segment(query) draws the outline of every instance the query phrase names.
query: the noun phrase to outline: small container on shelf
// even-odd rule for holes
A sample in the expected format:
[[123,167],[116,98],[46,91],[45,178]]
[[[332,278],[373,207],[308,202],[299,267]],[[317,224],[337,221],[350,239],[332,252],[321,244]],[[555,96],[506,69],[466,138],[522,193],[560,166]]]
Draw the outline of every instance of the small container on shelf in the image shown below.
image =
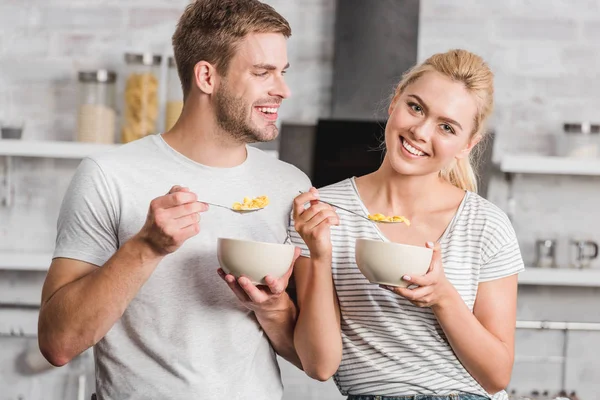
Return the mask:
[[600,157],[600,125],[587,122],[581,123],[565,123],[563,126],[563,133],[558,137],[557,148],[557,155],[564,157],[581,158],[596,158]]
[[178,73],[175,61],[173,57],[169,57],[168,64],[167,100],[166,105],[165,127],[165,131],[169,131],[174,126],[181,114],[183,107],[183,96],[181,84]]
[[8,119],[6,118],[0,118],[0,138],[5,139],[21,139],[24,127],[24,123],[23,120],[15,118]]
[[125,59],[127,66],[127,73],[124,96],[125,98],[121,140],[124,144],[151,134],[157,133],[157,121],[159,114],[159,80],[160,74],[161,56],[148,53],[137,54],[127,53]]
[[77,133],[76,137],[77,141],[110,144],[115,142],[116,115],[115,102],[115,93],[116,72],[101,69],[96,71],[83,71],[78,73],[79,89],[79,101],[77,125]]

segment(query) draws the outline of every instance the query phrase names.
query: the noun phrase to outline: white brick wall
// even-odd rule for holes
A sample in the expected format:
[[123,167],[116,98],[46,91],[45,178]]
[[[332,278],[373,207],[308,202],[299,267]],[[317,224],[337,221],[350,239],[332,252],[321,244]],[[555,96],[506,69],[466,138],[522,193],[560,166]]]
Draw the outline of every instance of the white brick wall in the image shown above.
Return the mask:
[[[496,110],[493,121],[499,136],[498,156],[506,150],[549,152],[552,147],[547,135],[560,133],[562,121],[600,120],[600,0],[507,0],[503,1],[455,0],[421,0],[419,55],[421,60],[434,52],[460,47],[475,51],[488,60],[496,75]],[[0,0],[0,113],[8,98],[27,122],[25,138],[72,140],[75,125],[76,93],[76,72],[82,68],[111,67],[122,73],[124,52],[133,50],[170,51],[170,38],[177,18],[187,0],[68,0],[34,1]],[[287,76],[294,95],[283,108],[282,117],[285,121],[313,122],[320,116],[327,116],[330,99],[334,0],[270,0],[270,4],[288,18],[295,33],[289,41],[289,55],[292,68]],[[557,231],[563,240],[558,259],[565,259],[564,239],[579,231],[584,221],[592,227],[600,226],[600,214],[596,206],[600,193],[600,178],[542,177],[524,177],[516,182],[517,217],[515,227],[521,240],[526,261],[531,261],[535,235]],[[72,161],[15,159],[17,173],[15,205],[10,209],[0,208],[0,250],[47,251],[52,250],[58,206],[76,163]],[[518,313],[521,319],[585,320],[597,322],[598,289],[521,288]],[[0,346],[9,350],[0,352],[0,375],[18,380],[10,387],[0,378],[0,400],[21,398],[28,399],[68,398],[72,394],[56,394],[71,373],[68,368],[33,378],[23,377],[14,370],[14,357],[21,352],[16,344],[29,345],[25,339],[0,339]],[[567,382],[586,399],[600,398],[596,376],[600,370],[599,361],[592,355],[598,352],[598,333],[574,334],[580,342],[571,341]],[[516,364],[512,386],[521,390],[558,388],[559,366]],[[35,303],[41,280],[39,275],[15,278],[14,274],[1,274],[0,302],[28,299]],[[307,381],[302,375],[286,367],[287,390],[286,399],[307,398],[317,399],[340,398],[333,386],[314,383],[304,386]],[[518,332],[517,353],[529,355],[556,354],[560,345],[560,334],[541,334],[537,332]],[[505,186],[497,179],[491,189],[491,198],[502,207],[505,202]],[[594,228],[588,235],[600,242],[600,230]],[[17,280],[24,290],[15,289]]]

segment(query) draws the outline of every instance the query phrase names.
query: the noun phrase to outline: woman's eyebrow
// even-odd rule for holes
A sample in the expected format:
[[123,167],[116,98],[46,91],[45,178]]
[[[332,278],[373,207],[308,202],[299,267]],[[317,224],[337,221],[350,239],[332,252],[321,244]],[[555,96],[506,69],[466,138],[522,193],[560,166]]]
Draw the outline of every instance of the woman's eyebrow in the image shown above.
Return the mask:
[[[418,95],[414,94],[409,94],[408,97],[411,97],[417,100],[425,111],[428,111],[428,108],[426,104]],[[454,120],[450,118],[443,116],[439,118],[441,119],[451,124],[452,124],[456,125],[459,129],[463,130],[461,124]]]

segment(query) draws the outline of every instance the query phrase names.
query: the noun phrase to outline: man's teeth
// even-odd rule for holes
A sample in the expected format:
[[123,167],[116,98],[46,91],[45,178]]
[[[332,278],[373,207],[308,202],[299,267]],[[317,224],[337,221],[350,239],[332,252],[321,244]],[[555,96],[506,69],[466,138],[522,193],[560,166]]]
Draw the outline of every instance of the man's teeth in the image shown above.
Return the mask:
[[257,107],[259,111],[264,113],[271,114],[277,113],[277,108]]
[[415,148],[409,144],[408,143],[403,137],[401,141],[403,146],[403,147],[413,155],[422,156],[426,155],[427,154]]

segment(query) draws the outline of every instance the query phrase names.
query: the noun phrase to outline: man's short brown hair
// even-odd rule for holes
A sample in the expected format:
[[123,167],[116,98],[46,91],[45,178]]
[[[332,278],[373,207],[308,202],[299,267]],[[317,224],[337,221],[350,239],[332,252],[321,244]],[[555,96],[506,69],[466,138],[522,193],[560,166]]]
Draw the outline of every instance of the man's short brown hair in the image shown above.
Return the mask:
[[281,33],[287,38],[291,36],[291,29],[288,22],[270,6],[257,0],[197,0],[187,6],[178,23],[177,28],[172,38],[175,59],[185,99],[191,88],[194,68],[199,61],[205,61],[215,65],[219,74],[225,75],[230,61],[235,51],[235,45],[247,35],[253,33]]

